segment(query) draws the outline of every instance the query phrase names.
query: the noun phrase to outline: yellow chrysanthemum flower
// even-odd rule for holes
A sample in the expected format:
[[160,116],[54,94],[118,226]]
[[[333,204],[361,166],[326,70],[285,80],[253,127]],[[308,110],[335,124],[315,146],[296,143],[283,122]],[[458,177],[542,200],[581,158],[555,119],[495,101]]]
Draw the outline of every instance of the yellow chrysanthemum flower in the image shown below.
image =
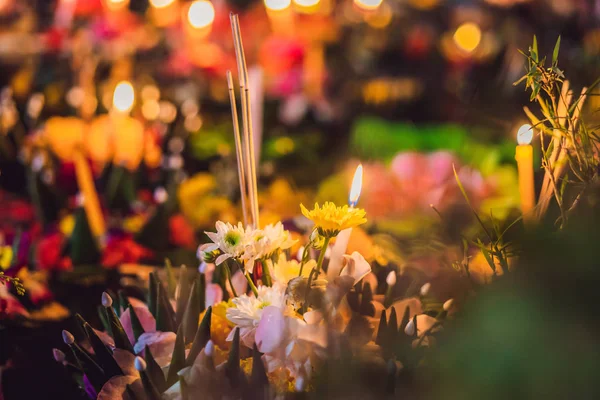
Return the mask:
[[313,221],[322,236],[329,237],[334,237],[342,230],[355,227],[366,222],[365,213],[364,209],[350,207],[347,205],[340,207],[331,202],[325,202],[322,207],[315,203],[314,209],[309,211],[303,204],[300,205],[303,215]]
[[[277,282],[287,285],[289,281],[299,276],[300,272],[301,263],[295,260],[287,260],[286,255],[284,254],[280,254],[278,260],[272,267],[272,272],[274,280]],[[308,278],[312,270],[316,265],[316,260],[309,260],[304,266],[302,270],[302,277]]]

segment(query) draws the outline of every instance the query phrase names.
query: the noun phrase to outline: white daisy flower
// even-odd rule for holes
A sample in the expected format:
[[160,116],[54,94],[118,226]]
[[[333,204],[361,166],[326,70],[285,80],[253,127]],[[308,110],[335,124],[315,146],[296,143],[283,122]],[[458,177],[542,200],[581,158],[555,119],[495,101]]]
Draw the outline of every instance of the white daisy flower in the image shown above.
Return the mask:
[[276,284],[272,287],[262,286],[257,287],[258,296],[250,296],[243,294],[232,299],[235,306],[227,309],[226,317],[229,321],[242,328],[247,327],[251,328],[256,327],[261,318],[263,309],[268,306],[274,306],[281,308],[285,308],[285,285]]
[[250,273],[253,271],[254,263],[259,260],[263,260],[271,257],[281,251],[289,248],[297,242],[291,238],[290,232],[284,229],[282,222],[268,225],[263,229],[255,230],[251,236],[243,257],[246,270]]
[[216,222],[216,232],[205,232],[212,242],[201,246],[198,251],[207,252],[219,250],[224,254],[219,255],[215,261],[215,265],[219,265],[229,258],[240,258],[244,253],[248,239],[252,232],[249,228],[245,229],[241,223],[234,225],[220,221]]

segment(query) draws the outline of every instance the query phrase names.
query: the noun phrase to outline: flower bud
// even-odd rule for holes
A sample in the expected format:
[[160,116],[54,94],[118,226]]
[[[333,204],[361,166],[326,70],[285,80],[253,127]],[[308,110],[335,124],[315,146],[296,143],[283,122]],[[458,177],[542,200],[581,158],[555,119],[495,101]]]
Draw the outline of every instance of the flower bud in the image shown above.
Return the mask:
[[427,296],[430,290],[431,286],[432,285],[428,282],[421,287],[420,292],[421,296]]
[[53,348],[52,350],[55,361],[59,363],[63,363],[65,361],[66,357],[65,353],[60,350],[61,349]]
[[390,271],[386,278],[386,282],[389,287],[393,287],[396,283],[396,272],[394,271]]
[[452,307],[454,302],[454,299],[450,299],[445,302],[444,302],[443,306],[443,310],[445,311],[449,311]]
[[322,249],[325,239],[322,235],[319,234],[318,230],[314,230],[311,234],[310,236],[310,240],[312,247],[318,250]]
[[294,387],[297,392],[301,392],[304,391],[305,382],[303,377],[299,376],[296,379]]
[[75,341],[74,337],[69,331],[65,330],[62,331],[62,336],[64,343],[68,345],[72,345]]
[[210,340],[206,343],[204,351],[207,356],[212,357],[214,353],[214,344],[212,340]]
[[102,305],[107,308],[112,306],[113,302],[112,298],[105,292],[102,293],[101,301]]
[[142,372],[140,371],[145,371],[147,367],[147,365],[145,361],[142,357],[138,356],[137,356],[134,361],[134,365],[136,370]]
[[412,336],[415,334],[415,328],[414,319],[410,319],[406,326],[405,327],[404,331],[407,335]]

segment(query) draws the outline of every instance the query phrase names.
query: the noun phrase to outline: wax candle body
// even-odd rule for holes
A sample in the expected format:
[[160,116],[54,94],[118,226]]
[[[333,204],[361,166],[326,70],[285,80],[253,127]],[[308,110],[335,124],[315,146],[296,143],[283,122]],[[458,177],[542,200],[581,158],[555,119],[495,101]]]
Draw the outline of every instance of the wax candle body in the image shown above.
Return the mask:
[[525,221],[529,221],[532,217],[532,213],[535,203],[534,181],[533,160],[533,147],[527,144],[525,145],[518,145],[516,148],[516,153],[515,158],[517,162],[518,169],[519,185],[521,210]]
[[80,192],[83,194],[84,202],[84,208],[93,234],[97,237],[103,236],[105,232],[105,228],[104,219],[95,187],[92,174],[86,159],[81,151],[76,151],[74,157],[74,162],[76,170],[76,176]]

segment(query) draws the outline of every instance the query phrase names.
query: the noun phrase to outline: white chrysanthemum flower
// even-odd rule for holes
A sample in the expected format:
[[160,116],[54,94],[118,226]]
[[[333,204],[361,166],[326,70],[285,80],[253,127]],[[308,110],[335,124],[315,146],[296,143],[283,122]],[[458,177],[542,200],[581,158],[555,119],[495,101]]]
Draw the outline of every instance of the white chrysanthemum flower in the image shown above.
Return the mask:
[[258,296],[250,296],[243,294],[232,299],[235,306],[227,309],[226,318],[233,323],[241,328],[243,337],[246,329],[255,329],[260,321],[264,307],[273,306],[283,309],[286,304],[285,291],[286,287],[276,283],[273,287],[261,286],[258,287]]
[[292,239],[289,231],[285,230],[282,223],[279,222],[274,225],[270,224],[263,229],[258,229],[253,232],[245,250],[243,257],[246,271],[252,273],[254,267],[254,263],[259,260],[263,260],[271,257],[280,251],[285,250],[293,246],[297,241]]
[[234,225],[220,221],[216,222],[216,232],[205,232],[212,242],[204,245],[200,247],[199,251],[206,252],[210,252],[215,250],[219,250],[223,253],[217,257],[215,264],[218,265],[230,258],[238,258],[242,257],[247,246],[247,242],[252,233],[249,227],[245,229],[241,223]]

